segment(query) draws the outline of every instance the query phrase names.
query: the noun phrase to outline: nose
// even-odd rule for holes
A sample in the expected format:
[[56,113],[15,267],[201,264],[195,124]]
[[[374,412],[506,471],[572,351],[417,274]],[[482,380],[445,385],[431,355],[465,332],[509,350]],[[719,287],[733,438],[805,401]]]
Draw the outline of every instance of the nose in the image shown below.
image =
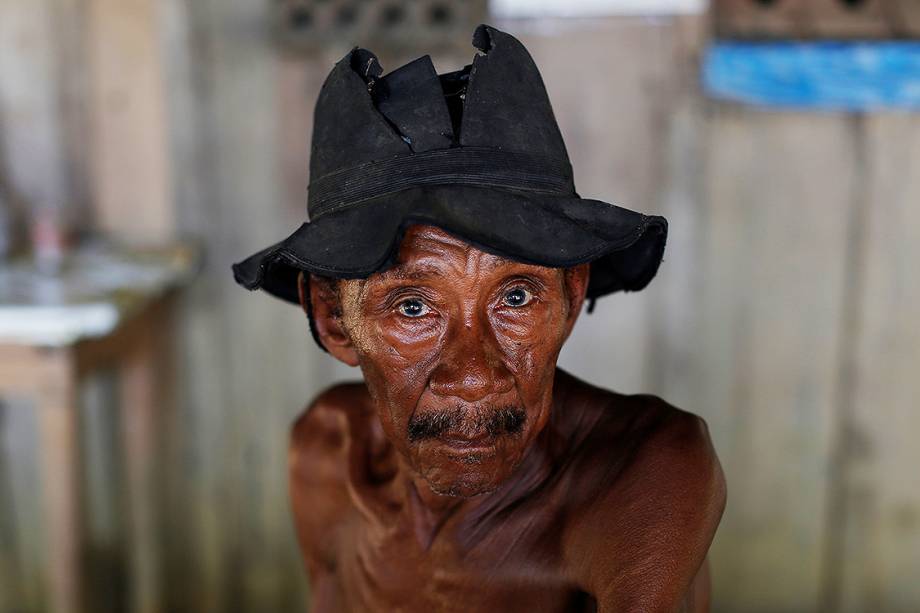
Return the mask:
[[429,383],[431,391],[436,395],[457,397],[469,403],[479,401],[488,396],[508,392],[513,388],[513,378],[501,359],[501,351],[495,338],[488,326],[475,322],[464,322],[455,326],[445,339],[445,344],[437,365],[432,372]]

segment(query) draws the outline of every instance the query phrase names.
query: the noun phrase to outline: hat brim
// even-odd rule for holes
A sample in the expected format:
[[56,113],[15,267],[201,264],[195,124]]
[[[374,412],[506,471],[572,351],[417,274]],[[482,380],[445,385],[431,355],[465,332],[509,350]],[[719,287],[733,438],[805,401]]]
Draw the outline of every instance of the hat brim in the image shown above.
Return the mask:
[[410,224],[431,224],[464,240],[483,251],[526,263],[551,267],[568,267],[591,261],[591,272],[587,296],[593,298],[618,291],[637,291],[643,289],[655,275],[663,256],[668,226],[664,217],[647,215],[598,200],[485,187],[460,185],[419,186],[367,201],[304,224],[289,237],[232,266],[237,283],[251,290],[260,288],[277,297],[295,304],[299,303],[296,279],[301,270],[337,278],[362,278],[395,265],[402,237]]

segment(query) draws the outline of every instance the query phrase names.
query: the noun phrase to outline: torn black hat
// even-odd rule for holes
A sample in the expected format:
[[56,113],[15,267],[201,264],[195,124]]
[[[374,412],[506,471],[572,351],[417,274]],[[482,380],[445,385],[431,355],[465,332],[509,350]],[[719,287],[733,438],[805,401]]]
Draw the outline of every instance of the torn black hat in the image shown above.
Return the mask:
[[474,32],[473,45],[479,50],[472,63],[457,71],[438,75],[427,54],[385,75],[374,53],[356,46],[335,65],[322,87],[315,107],[307,219],[292,235],[232,266],[237,283],[251,290],[259,288],[290,302],[298,303],[297,275],[300,270],[340,278],[365,277],[394,265],[405,229],[414,222],[435,225],[486,252],[537,265],[563,268],[591,261],[588,299],[622,290],[635,291],[644,288],[656,274],[665,248],[668,221],[597,200],[581,198],[575,191],[571,165],[539,71],[525,47],[513,36],[482,23]]

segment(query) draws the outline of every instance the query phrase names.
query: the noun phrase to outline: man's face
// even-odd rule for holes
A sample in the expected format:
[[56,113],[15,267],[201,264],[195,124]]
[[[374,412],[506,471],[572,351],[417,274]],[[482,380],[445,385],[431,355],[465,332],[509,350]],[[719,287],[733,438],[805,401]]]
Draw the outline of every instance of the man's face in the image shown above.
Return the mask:
[[362,370],[385,433],[410,466],[438,494],[468,497],[495,489],[518,466],[526,449],[547,422],[552,402],[552,387],[557,356],[579,312],[588,278],[588,264],[569,269],[549,268],[520,263],[483,252],[433,226],[413,225],[406,231],[397,266],[366,279],[341,281],[341,329]]

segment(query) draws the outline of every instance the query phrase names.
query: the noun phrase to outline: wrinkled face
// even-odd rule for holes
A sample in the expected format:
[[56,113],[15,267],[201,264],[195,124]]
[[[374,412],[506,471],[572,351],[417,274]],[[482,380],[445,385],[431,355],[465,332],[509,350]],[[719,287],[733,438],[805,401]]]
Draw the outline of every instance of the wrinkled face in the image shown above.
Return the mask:
[[400,247],[399,263],[394,267],[365,279],[341,282],[341,325],[363,373],[387,436],[412,469],[438,494],[468,497],[493,490],[517,467],[526,449],[546,423],[551,409],[553,381],[557,356],[576,319],[587,282],[588,264],[566,270],[529,265],[488,254],[433,226],[411,225]]

